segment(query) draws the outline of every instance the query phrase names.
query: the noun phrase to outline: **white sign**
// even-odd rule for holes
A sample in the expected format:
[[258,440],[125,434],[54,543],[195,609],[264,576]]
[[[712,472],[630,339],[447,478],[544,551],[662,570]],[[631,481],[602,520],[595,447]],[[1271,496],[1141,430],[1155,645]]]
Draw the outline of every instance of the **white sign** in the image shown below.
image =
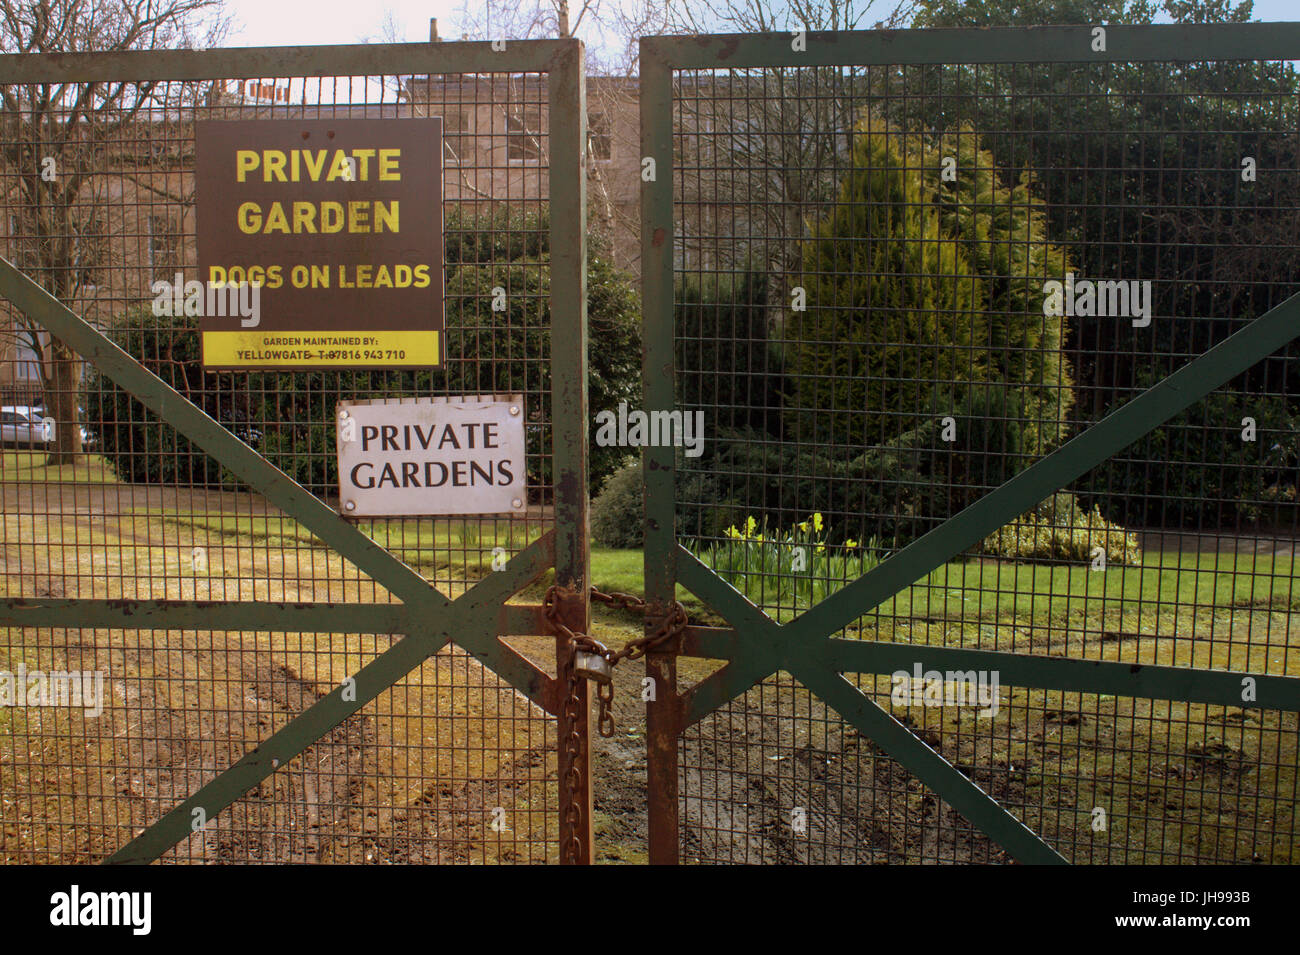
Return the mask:
[[525,441],[522,396],[471,396],[460,397],[341,402],[337,414],[340,513],[350,517],[497,514],[523,511],[526,501]]

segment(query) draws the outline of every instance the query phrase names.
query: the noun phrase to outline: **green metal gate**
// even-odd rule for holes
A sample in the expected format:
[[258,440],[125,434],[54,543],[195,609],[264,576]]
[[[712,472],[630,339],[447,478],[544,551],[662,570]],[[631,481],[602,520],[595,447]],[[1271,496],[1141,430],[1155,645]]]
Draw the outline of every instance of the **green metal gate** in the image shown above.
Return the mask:
[[[647,655],[648,790],[651,861],[1293,861],[1297,792],[1296,501],[1295,261],[1300,108],[1287,64],[1300,48],[1300,28],[1276,25],[1190,28],[1098,27],[645,39],[640,60],[646,410],[704,414],[706,447],[698,458],[667,442],[645,451],[647,635],[661,635],[679,595],[696,620]],[[65,706],[2,709],[0,856],[7,861],[589,861],[592,812],[586,697],[562,632],[588,632],[584,62],[577,42],[514,42],[4,58],[3,205],[7,415],[32,410],[18,369],[85,359],[87,378],[50,376],[39,398],[80,409],[92,452],[64,465],[24,446],[0,451],[5,585],[0,671],[100,674],[102,713]],[[367,372],[194,374],[194,328],[142,314],[152,280],[193,265],[193,119],[443,115],[448,149],[448,370],[442,377]],[[343,520],[328,500],[333,401],[498,392],[526,395],[531,500],[520,518]],[[1056,323],[1038,304],[1066,268],[1081,280],[1152,284],[1145,311]],[[61,207],[34,204],[41,163],[79,175]],[[967,674],[996,675],[1006,695],[948,700]],[[538,591],[549,568],[566,594],[553,624]],[[938,696],[897,698],[897,675],[914,673]],[[86,102],[104,104],[96,135],[78,136]],[[499,313],[484,292],[500,287],[513,304]]]
[[[3,671],[99,675],[102,708],[7,708],[0,855],[5,861],[586,861],[591,829],[585,686],[570,680],[570,651],[544,616],[539,583],[553,567],[556,584],[587,592],[584,57],[579,41],[562,41],[3,56],[4,156],[0,179],[6,249],[0,279],[15,415],[80,404],[88,452],[63,465],[27,445],[4,450],[0,468],[4,521]],[[149,316],[152,282],[194,268],[194,120],[443,115],[446,135],[448,323],[445,369],[438,372],[201,373],[192,324]],[[329,501],[335,401],[505,392],[524,394],[530,499],[518,516],[345,520]],[[82,357],[87,374],[50,378],[36,397],[21,394],[22,371]],[[586,630],[588,602],[576,597],[558,608],[569,627]],[[498,284],[511,302],[503,313],[491,303]],[[54,178],[38,178],[48,157]]]
[[[1300,24],[777,34],[644,39],[640,53],[646,410],[703,415],[706,451],[694,457],[664,441],[645,450],[647,598],[665,607],[684,591],[698,599],[697,624],[647,658],[658,699],[648,705],[651,861],[1294,862],[1300,693],[1295,562],[1297,252],[1294,60],[1300,52]],[[1106,322],[1083,280],[1109,283]],[[1046,300],[1068,271],[1071,313]]]

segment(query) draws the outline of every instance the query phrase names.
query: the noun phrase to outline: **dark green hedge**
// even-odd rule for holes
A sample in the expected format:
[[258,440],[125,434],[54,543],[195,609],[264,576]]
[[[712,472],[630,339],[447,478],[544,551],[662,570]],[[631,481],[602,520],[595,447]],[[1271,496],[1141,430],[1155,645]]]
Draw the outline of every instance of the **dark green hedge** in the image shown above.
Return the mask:
[[[1287,509],[1294,506],[1300,475],[1300,414],[1281,396],[1250,396],[1234,390],[1215,392],[1098,467],[1079,482],[1081,501],[1097,506],[1106,519],[1135,527],[1161,526],[1215,529],[1257,523],[1292,523],[1295,518]],[[1256,441],[1244,441],[1242,421],[1249,416],[1256,422]]]
[[[215,460],[146,410],[140,403],[91,367],[82,400],[88,427],[97,442],[96,450],[107,458],[122,479],[135,483],[164,484],[187,486],[234,486],[234,481]],[[159,377],[242,438],[255,443],[256,421],[261,417],[260,401],[249,389],[234,386],[232,376],[205,375],[201,368],[200,343],[193,319],[153,316],[149,306],[142,306],[125,313],[108,332],[111,339]]]
[[943,440],[944,421],[937,417],[877,448],[865,450],[850,458],[838,458],[813,445],[788,442],[756,430],[724,431],[711,441],[704,457],[694,460],[679,458],[678,533],[685,537],[714,537],[751,517],[774,526],[787,526],[820,511],[830,526],[829,543],[878,537],[892,548],[909,542],[1013,476],[1034,459],[1025,451],[1017,395],[1005,389],[988,386],[974,388],[961,399],[954,417],[955,441]]

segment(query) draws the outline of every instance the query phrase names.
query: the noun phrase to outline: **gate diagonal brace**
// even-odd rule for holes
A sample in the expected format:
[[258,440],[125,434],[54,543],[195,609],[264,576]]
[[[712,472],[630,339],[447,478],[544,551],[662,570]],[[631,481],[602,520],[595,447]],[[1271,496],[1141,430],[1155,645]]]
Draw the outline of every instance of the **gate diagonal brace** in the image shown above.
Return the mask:
[[[499,610],[506,599],[536,579],[550,566],[554,536],[547,534],[513,558],[505,571],[490,574],[432,619],[420,608],[408,608],[405,629],[407,634],[352,676],[354,699],[344,700],[345,685],[340,685],[324,696],[109,857],[105,864],[149,864],[196,831],[191,825],[197,809],[209,821],[358,711],[453,641],[482,661],[502,662],[507,672],[525,672],[513,658],[493,646],[516,652],[498,641]],[[556,692],[539,681],[532,692],[520,687],[539,706]]]
[[802,665],[790,668],[791,675],[819,697],[867,738],[873,741],[971,823],[975,825],[1023,864],[1067,864],[1066,860],[1031,830],[933,749],[841,675],[818,666]]
[[[1092,693],[1254,709],[1300,710],[1300,678],[1154,664],[1135,664],[1122,661],[1055,657],[1026,653],[880,641],[826,638],[806,650],[807,657],[816,657],[825,668],[834,672],[885,675],[912,668],[919,660],[928,668],[948,670],[998,672],[1003,685],[1075,693]],[[745,655],[744,639],[736,629],[724,627],[690,627],[685,632],[684,655],[714,659],[732,660]],[[1255,681],[1257,699],[1244,701],[1241,693],[1245,677]]]
[[[532,582],[554,563],[555,536],[552,530],[512,559],[504,572],[495,572],[454,601],[316,498],[4,259],[0,257],[0,294],[67,344],[156,415],[235,473],[248,485],[401,600],[403,619],[393,620],[391,605],[374,605],[386,632],[405,632],[405,636],[356,674],[356,700],[344,701],[340,685],[109,858],[110,863],[151,862],[189,834],[193,808],[201,808],[210,819],[453,640],[547,712],[554,712],[554,680],[498,638],[501,608],[507,598]],[[276,607],[238,602],[201,606],[201,602],[70,601],[11,601],[0,614],[0,622],[22,626],[86,626],[88,622],[136,628],[146,621],[170,628],[169,614],[209,630],[214,622],[270,624],[287,632],[316,632],[327,622],[343,627],[342,632],[373,632],[358,623],[355,609],[292,605]],[[450,620],[445,629],[429,630],[429,619]],[[32,619],[44,610],[51,620]]]
[[823,640],[880,605],[1015,518],[1036,503],[1085,474],[1295,338],[1300,327],[1300,293],[1278,305],[962,511],[787,624],[758,623],[749,611],[738,617],[739,603],[749,603],[678,544],[677,553],[682,583],[707,602],[716,597],[720,614],[734,625],[743,621],[759,627],[764,639],[745,642],[746,654],[701,682],[689,692],[688,717],[709,711],[700,701],[731,700],[776,670],[783,659],[798,659],[810,640]]

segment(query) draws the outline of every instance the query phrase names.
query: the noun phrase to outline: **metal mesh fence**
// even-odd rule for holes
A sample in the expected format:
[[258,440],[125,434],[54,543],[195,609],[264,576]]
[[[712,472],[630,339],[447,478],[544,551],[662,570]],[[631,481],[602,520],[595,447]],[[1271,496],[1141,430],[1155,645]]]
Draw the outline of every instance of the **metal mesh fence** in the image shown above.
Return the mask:
[[[673,71],[674,320],[677,407],[702,419],[705,451],[676,457],[676,533],[685,547],[775,620],[789,622],[1296,292],[1299,80],[1291,63],[1255,61],[1057,62],[683,69]],[[1294,677],[1300,407],[1294,346],[1285,347],[1048,499],[1023,501],[1023,515],[831,635],[917,647],[915,673],[847,676],[1068,859],[1079,862],[1290,862],[1295,849],[1296,713],[1002,686],[977,697],[976,676],[930,671],[923,647],[953,647]],[[700,860],[997,862],[1001,851],[787,676],[778,675],[685,731],[680,758],[682,858]],[[682,662],[686,684],[709,673]],[[791,829],[794,808],[806,809],[803,832]]]
[[[524,396],[529,497],[519,513],[504,517],[362,519],[354,525],[453,599],[553,527],[547,74],[512,71],[491,73],[243,77],[226,81],[53,82],[5,85],[0,158],[0,232],[5,256],[312,494],[336,507],[335,420],[337,401],[506,393]],[[196,278],[195,123],[200,120],[396,118],[443,116],[447,326],[444,367],[433,371],[202,372],[195,318],[155,316],[153,282]],[[6,303],[2,312],[0,498],[5,596],[149,600],[393,603],[388,590],[151,413]],[[0,639],[0,671],[95,681],[101,713],[68,706],[0,708],[6,730],[0,743],[0,857],[7,861],[89,861],[103,858],[397,640],[397,635],[11,628]],[[544,861],[555,856],[558,837],[554,720],[465,652],[448,646],[164,857],[190,861]],[[522,642],[545,669],[552,645]],[[505,287],[511,308],[493,311],[490,289]]]
[[[890,677],[863,677],[853,682],[1071,862],[1102,864],[1272,863],[1289,861],[1293,852],[1296,781],[1294,712],[1240,709],[1096,694],[1066,693],[1003,685],[996,714],[982,715],[978,706],[952,713],[927,704],[892,705]],[[759,864],[998,864],[1010,861],[1005,851],[893,758],[787,675],[775,675],[685,733],[680,756],[683,862]]]

